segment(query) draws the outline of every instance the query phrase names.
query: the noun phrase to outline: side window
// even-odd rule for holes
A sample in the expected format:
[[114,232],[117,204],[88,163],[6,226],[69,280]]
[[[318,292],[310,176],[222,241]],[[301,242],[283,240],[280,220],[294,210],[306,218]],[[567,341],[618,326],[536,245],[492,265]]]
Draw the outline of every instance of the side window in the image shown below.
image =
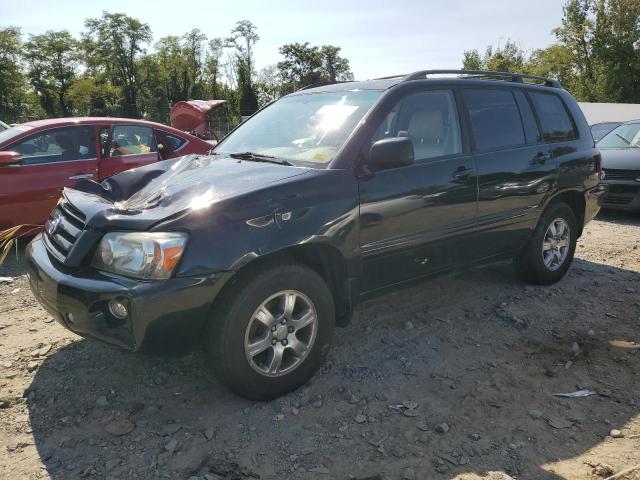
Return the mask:
[[557,95],[553,94],[533,92],[529,92],[530,97],[537,112],[542,129],[543,141],[550,142],[572,140],[578,137],[577,136],[574,126],[567,110],[563,102]]
[[166,149],[171,152],[175,152],[181,148],[187,143],[186,139],[158,130],[156,130],[157,137],[159,142],[163,144]]
[[527,143],[530,144],[538,143],[541,139],[541,138],[538,126],[530,104],[524,92],[520,91],[513,91],[521,114]]
[[509,147],[525,145],[525,137],[521,115],[511,90],[469,89],[464,91],[464,95],[470,117],[477,151],[489,151]]
[[400,100],[386,117],[378,128],[373,137],[372,142],[384,138],[405,136],[410,138],[413,144],[415,161],[456,154],[462,151],[459,121],[454,97],[451,91],[430,91],[410,94]]
[[8,147],[8,149],[22,153],[22,165],[34,165],[70,161],[96,159],[96,149],[95,130],[93,126],[85,125],[52,129],[26,138]]
[[154,138],[153,131],[150,127],[133,125],[115,125],[112,130],[111,141],[109,147],[109,157],[132,155],[136,155],[148,153],[156,151],[156,144]]

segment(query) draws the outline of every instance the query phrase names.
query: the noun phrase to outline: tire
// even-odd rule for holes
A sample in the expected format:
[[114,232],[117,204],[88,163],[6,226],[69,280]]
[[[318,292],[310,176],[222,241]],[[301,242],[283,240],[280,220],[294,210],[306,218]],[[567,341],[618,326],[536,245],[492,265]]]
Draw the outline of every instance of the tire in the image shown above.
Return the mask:
[[[546,209],[537,225],[529,242],[520,254],[515,260],[516,269],[523,279],[527,282],[540,285],[550,285],[560,280],[565,274],[571,265],[575,251],[578,233],[577,222],[573,210],[565,203],[559,202],[552,204]],[[564,235],[556,235],[552,238],[550,230],[553,222],[556,226],[556,234],[563,225],[568,229],[568,238],[564,239]],[[545,239],[550,240],[545,246]],[[547,248],[547,253],[543,253],[544,248]]]
[[[210,366],[221,382],[236,394],[252,400],[268,400],[278,397],[303,385],[314,375],[326,357],[332,340],[335,321],[335,309],[332,295],[326,283],[317,273],[305,266],[293,263],[269,263],[242,273],[223,292],[213,308],[213,317],[207,327],[204,340],[204,349]],[[279,372],[276,367],[281,358]],[[285,305],[294,305],[286,310]],[[310,320],[315,313],[315,320]]]

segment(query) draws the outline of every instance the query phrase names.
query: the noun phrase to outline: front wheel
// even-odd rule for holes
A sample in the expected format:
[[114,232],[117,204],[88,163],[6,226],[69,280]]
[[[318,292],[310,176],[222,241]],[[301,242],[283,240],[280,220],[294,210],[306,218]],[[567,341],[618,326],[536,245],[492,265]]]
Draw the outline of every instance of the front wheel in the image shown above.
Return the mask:
[[525,281],[536,284],[546,285],[554,283],[561,279],[569,268],[573,258],[576,246],[578,229],[574,212],[569,206],[563,203],[556,203],[549,206],[542,216],[528,244],[515,260],[516,268]]
[[335,310],[331,293],[323,279],[312,270],[302,265],[294,264],[275,265],[269,264],[240,276],[225,292],[214,308],[212,320],[207,329],[204,345],[211,365],[218,378],[235,393],[253,400],[265,400],[274,398],[295,389],[307,381],[318,369],[325,357],[332,338],[335,319]]

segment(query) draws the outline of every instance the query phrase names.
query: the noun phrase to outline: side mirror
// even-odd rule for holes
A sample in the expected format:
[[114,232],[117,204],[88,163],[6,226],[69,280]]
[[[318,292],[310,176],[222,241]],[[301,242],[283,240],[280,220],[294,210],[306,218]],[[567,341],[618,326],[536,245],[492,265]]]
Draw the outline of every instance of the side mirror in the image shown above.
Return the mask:
[[375,170],[379,170],[407,166],[414,164],[414,153],[413,144],[410,138],[406,137],[393,137],[379,140],[372,145],[369,152],[368,165]]
[[0,151],[0,167],[7,166],[15,165],[19,165],[22,159],[22,154],[18,152],[14,151]]

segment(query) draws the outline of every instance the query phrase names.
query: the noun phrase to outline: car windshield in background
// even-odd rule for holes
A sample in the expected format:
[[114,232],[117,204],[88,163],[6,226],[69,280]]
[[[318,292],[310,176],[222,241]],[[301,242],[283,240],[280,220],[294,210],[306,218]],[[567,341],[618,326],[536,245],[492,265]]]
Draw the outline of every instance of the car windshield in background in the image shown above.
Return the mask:
[[381,95],[379,91],[344,92],[293,95],[278,101],[259,112],[227,137],[214,151],[219,154],[229,154],[250,152],[254,154],[276,157],[296,165],[324,168],[330,163],[356,126]]
[[621,125],[610,132],[597,143],[597,148],[640,148],[640,122],[636,123],[629,123]]
[[619,122],[610,122],[606,123],[595,124],[591,126],[591,130],[593,138],[597,142],[600,140],[615,128],[622,124]]
[[15,137],[21,134],[26,131],[30,130],[34,128],[27,125],[17,125],[19,126],[12,127],[5,130],[0,131],[0,144]]

